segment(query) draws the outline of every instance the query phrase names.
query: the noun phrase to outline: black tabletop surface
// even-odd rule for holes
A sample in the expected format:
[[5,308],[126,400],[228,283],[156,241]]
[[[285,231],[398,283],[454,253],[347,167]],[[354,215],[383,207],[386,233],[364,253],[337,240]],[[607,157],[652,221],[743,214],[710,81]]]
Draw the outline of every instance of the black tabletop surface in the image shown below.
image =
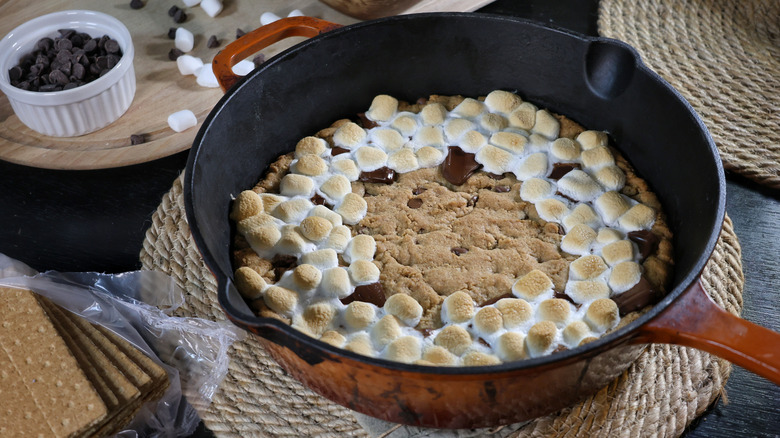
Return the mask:
[[[187,151],[143,164],[105,170],[75,171],[39,169],[0,161],[0,252],[28,264],[36,270],[122,272],[140,269],[139,255],[146,230],[151,226],[151,216],[176,177],[184,170],[187,158]],[[768,190],[737,175],[727,174],[727,213],[732,219],[743,250],[743,262],[746,279],[743,318],[780,332],[780,262],[780,192]],[[726,387],[727,397],[722,397],[685,432],[687,437],[730,437],[734,436],[773,437],[780,435],[780,387],[735,366]],[[568,28],[584,34],[596,35],[596,0],[535,1],[497,0],[480,11],[525,17]],[[210,432],[201,426],[195,435],[208,436]]]

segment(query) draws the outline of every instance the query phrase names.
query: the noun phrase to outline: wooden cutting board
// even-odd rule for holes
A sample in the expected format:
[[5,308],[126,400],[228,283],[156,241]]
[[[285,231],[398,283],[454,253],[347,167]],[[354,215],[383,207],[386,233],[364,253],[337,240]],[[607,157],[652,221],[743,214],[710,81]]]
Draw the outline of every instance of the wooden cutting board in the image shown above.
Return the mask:
[[[47,13],[68,9],[88,9],[107,13],[122,21],[130,31],[135,48],[134,65],[137,83],[136,95],[128,111],[114,123],[98,131],[78,137],[49,137],[30,130],[18,120],[4,94],[0,94],[0,159],[34,167],[75,170],[109,168],[141,163],[171,155],[189,148],[202,122],[223,94],[219,88],[204,88],[196,84],[195,76],[181,76],[174,61],[169,60],[167,54],[174,44],[167,36],[168,28],[182,26],[195,34],[195,48],[189,53],[209,63],[220,49],[234,40],[237,27],[248,31],[260,26],[260,16],[265,12],[272,12],[284,18],[292,9],[300,9],[305,14],[341,24],[349,24],[359,21],[342,14],[315,0],[271,0],[255,1],[223,0],[224,9],[217,17],[211,18],[198,6],[186,8],[180,0],[145,0],[146,6],[135,11],[129,7],[129,0],[73,0],[66,3],[55,0],[0,0],[0,35],[5,35],[23,22]],[[473,11],[491,0],[455,0],[437,1],[425,0],[406,12]],[[198,126],[180,133],[173,132],[167,125],[168,114],[184,109],[192,110],[198,119]],[[303,40],[291,37],[262,51],[267,58]],[[173,4],[183,8],[189,17],[179,25],[166,13]],[[129,137],[134,134],[144,134],[147,142],[131,146]],[[208,49],[205,41],[215,34],[221,43],[219,48]]]

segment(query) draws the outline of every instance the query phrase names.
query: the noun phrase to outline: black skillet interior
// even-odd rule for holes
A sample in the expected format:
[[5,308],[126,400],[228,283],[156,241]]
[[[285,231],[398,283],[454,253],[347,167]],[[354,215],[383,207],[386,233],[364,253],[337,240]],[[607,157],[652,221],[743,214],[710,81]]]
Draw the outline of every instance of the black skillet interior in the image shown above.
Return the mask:
[[228,215],[232,196],[254,185],[274,158],[293,149],[298,139],[329,125],[338,118],[351,117],[367,108],[375,94],[388,94],[411,101],[432,94],[479,96],[495,89],[514,90],[526,100],[569,117],[591,129],[605,130],[661,199],[675,235],[675,288],[658,307],[637,321],[608,337],[620,337],[652,317],[696,280],[716,242],[724,214],[725,186],[721,164],[714,145],[700,119],[680,95],[642,64],[633,48],[613,40],[586,37],[521,19],[481,14],[444,13],[402,16],[355,24],[312,38],[269,60],[226,93],[201,127],[190,153],[184,188],[187,216],[195,242],[219,283],[220,302],[230,316],[252,326],[261,323],[228,285],[232,274],[229,246],[231,227]]

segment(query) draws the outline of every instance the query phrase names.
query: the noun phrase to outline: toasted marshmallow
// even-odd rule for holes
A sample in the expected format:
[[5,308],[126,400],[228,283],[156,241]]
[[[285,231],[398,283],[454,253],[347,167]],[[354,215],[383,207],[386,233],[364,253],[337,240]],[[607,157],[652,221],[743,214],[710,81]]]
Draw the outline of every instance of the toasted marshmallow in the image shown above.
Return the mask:
[[434,340],[434,344],[445,348],[452,353],[459,356],[465,352],[472,344],[472,339],[470,334],[462,327],[455,325],[447,325],[439,332]]
[[373,121],[389,121],[395,114],[398,107],[398,100],[392,96],[386,95],[378,95],[373,99],[368,111],[365,114],[367,118]]
[[326,296],[342,299],[352,294],[353,290],[350,281],[349,275],[346,269],[339,267],[335,267],[323,270],[322,273],[321,288]]
[[623,236],[620,231],[612,228],[605,228],[600,229],[597,236],[596,241],[599,245],[606,245],[613,242],[623,239]]
[[251,230],[258,227],[268,225],[277,226],[277,220],[270,215],[265,213],[260,213],[253,216],[248,217],[242,220],[237,223],[237,228],[238,232],[244,235],[248,233]]
[[403,336],[391,342],[387,347],[383,355],[388,359],[404,363],[411,363],[421,358],[422,354],[421,342],[418,338],[411,336]]
[[336,146],[342,147],[348,149],[355,149],[363,143],[367,135],[365,130],[354,122],[348,122],[338,128],[333,135],[333,141]]
[[533,301],[551,296],[553,287],[552,280],[542,271],[535,269],[526,274],[516,281],[512,287],[512,291],[515,296],[529,301]]
[[458,291],[445,298],[442,307],[442,319],[444,322],[459,323],[468,321],[474,316],[474,301],[466,292]]
[[343,158],[345,159],[334,159],[331,163],[331,169],[334,173],[339,174],[345,176],[348,180],[352,181],[356,181],[359,177],[361,172],[356,163],[353,159]]
[[261,253],[270,249],[281,239],[281,230],[275,225],[261,225],[263,226],[256,227],[246,232],[244,235],[247,241],[255,251]]
[[548,167],[548,163],[547,154],[540,152],[534,153],[526,157],[514,171],[515,174],[519,180],[524,181],[533,178],[541,178],[547,175]]
[[324,248],[329,248],[334,250],[340,252],[344,251],[349,242],[351,238],[351,231],[347,226],[341,225],[332,229],[330,234],[325,242],[322,246]]
[[353,193],[347,193],[339,205],[334,211],[342,216],[342,219],[344,223],[351,225],[357,224],[365,215],[367,211],[367,203],[360,195]]
[[568,301],[563,299],[554,298],[542,301],[539,305],[537,312],[538,318],[543,321],[550,321],[561,327],[567,321],[571,314],[571,305]]
[[537,357],[542,355],[546,352],[551,349],[555,340],[557,333],[556,325],[550,321],[542,321],[533,325],[529,330],[525,339],[527,351],[531,357]]
[[563,220],[563,224],[566,229],[569,230],[573,229],[576,225],[581,224],[586,225],[593,229],[599,228],[602,224],[601,218],[599,216],[592,207],[587,204],[578,204]]
[[634,256],[634,252],[633,243],[629,240],[617,240],[607,245],[602,248],[602,256],[608,265],[613,266],[619,263],[633,260]]
[[483,113],[479,118],[479,123],[481,127],[485,130],[493,132],[498,131],[505,129],[508,125],[508,120],[499,114],[491,113]]
[[328,164],[324,159],[316,155],[303,155],[295,162],[291,166],[294,172],[304,175],[311,176],[318,176],[324,174],[328,169]]
[[590,247],[596,238],[597,234],[593,229],[586,225],[582,224],[577,224],[562,238],[560,246],[562,250],[570,254],[583,256],[589,254]]
[[317,337],[324,333],[330,326],[337,312],[334,306],[328,303],[323,302],[311,305],[305,308],[299,320],[295,325],[299,325],[308,329],[308,332]]
[[358,330],[363,329],[373,324],[376,319],[376,308],[372,304],[359,301],[353,301],[347,305],[344,311],[344,317],[345,321],[350,328]]
[[426,126],[419,129],[415,134],[413,140],[419,147],[424,146],[440,147],[445,145],[444,135],[440,126]]
[[233,202],[230,218],[237,222],[260,213],[264,211],[262,198],[255,192],[251,190],[245,190],[240,193]]
[[538,108],[534,105],[528,102],[523,102],[510,114],[508,120],[510,126],[530,131],[536,123],[536,115]]
[[371,338],[374,344],[381,349],[402,335],[402,331],[398,319],[392,315],[386,315],[377,322],[371,329]]
[[343,175],[333,175],[324,182],[319,188],[321,192],[331,199],[339,202],[346,194],[351,192],[351,185],[349,179]]
[[609,191],[616,191],[620,189],[625,185],[626,177],[623,171],[617,166],[611,164],[600,169],[594,174],[596,181]]
[[496,351],[501,358],[505,361],[514,361],[523,359],[526,357],[525,344],[525,337],[523,334],[515,332],[506,332],[499,337],[496,347]]
[[545,154],[549,152],[549,148],[551,144],[550,140],[539,134],[533,133],[528,136],[528,143],[526,146],[526,151],[530,153],[545,152]]
[[439,125],[443,124],[446,118],[447,114],[447,110],[442,104],[438,103],[432,103],[424,106],[420,112],[421,119],[424,125]]
[[510,166],[513,162],[514,156],[505,150],[489,144],[481,148],[476,154],[475,158],[477,162],[483,164],[485,171],[497,174],[502,174],[510,170]]
[[298,228],[294,225],[283,225],[280,230],[281,236],[274,248],[281,254],[294,255],[302,254],[308,250],[313,249],[313,244],[307,242],[303,236],[298,232]]
[[314,190],[314,181],[307,176],[291,173],[283,177],[280,183],[280,194],[291,197],[296,196],[301,196],[310,197]]
[[596,255],[585,255],[572,262],[569,267],[569,278],[573,280],[591,280],[597,278],[609,268],[601,257]]
[[385,166],[387,162],[387,154],[381,149],[369,146],[364,146],[357,149],[355,153],[355,158],[359,168],[364,171],[372,171]]
[[643,204],[637,204],[632,207],[618,219],[618,225],[627,231],[635,231],[645,229],[649,229],[652,225],[655,219],[655,211],[651,208]]
[[591,303],[586,312],[584,320],[595,332],[602,333],[615,327],[619,321],[620,317],[619,316],[617,304],[613,301],[609,299],[600,299]]
[[349,341],[344,347],[345,350],[353,352],[362,355],[372,357],[375,355],[373,347],[371,344],[371,340],[368,334],[363,333],[359,333],[352,337]]
[[414,135],[418,128],[418,121],[416,115],[409,113],[401,113],[395,118],[391,124],[392,128],[398,130],[401,134],[405,136],[410,137]]
[[315,216],[324,218],[328,220],[334,227],[338,227],[342,225],[342,219],[340,215],[334,212],[330,209],[322,205],[316,205],[309,211],[308,216],[311,217]]
[[[457,143],[460,148],[464,151],[470,153],[477,153],[480,149],[486,145],[488,140],[483,134],[478,131],[474,130],[470,130],[463,134],[459,141]],[[459,120],[466,120],[464,119],[456,119]]]
[[328,148],[327,143],[324,139],[312,136],[302,138],[296,145],[295,150],[295,158],[298,159],[305,155],[313,155],[320,156],[324,155]]
[[546,180],[539,178],[531,178],[523,182],[520,189],[520,196],[524,201],[535,203],[549,197],[555,193],[556,189],[555,185]]
[[321,341],[331,345],[338,348],[343,348],[346,342],[346,338],[340,333],[334,330],[329,330],[324,332],[320,338]]
[[242,296],[248,300],[254,300],[260,298],[267,287],[267,284],[260,274],[248,267],[242,266],[235,271],[235,280],[237,289]]
[[641,277],[641,267],[639,264],[632,261],[625,261],[614,266],[609,278],[609,285],[615,293],[621,293],[628,290],[639,282]]
[[320,283],[322,279],[322,272],[312,265],[306,264],[300,264],[293,271],[291,277],[298,290],[311,290],[317,287]]
[[501,148],[518,155],[523,153],[528,140],[525,136],[514,132],[503,131],[494,133],[490,138],[490,143]]
[[603,188],[585,172],[577,169],[573,169],[558,180],[558,190],[568,197],[583,202],[589,202],[593,200],[603,193]]
[[476,314],[473,321],[474,327],[478,332],[478,333],[488,335],[495,333],[503,327],[503,319],[501,311],[494,307],[482,307]]
[[415,299],[408,295],[402,294],[394,294],[387,299],[384,305],[385,312],[395,316],[407,325],[414,328],[419,322],[423,313],[423,308]]
[[512,329],[531,320],[533,313],[532,307],[529,303],[522,299],[509,298],[505,298],[498,301],[495,306],[502,314],[503,321],[505,329]]
[[466,132],[472,131],[477,127],[474,123],[467,119],[459,118],[450,118],[444,125],[444,132],[448,141],[454,145]]
[[550,140],[554,140],[558,137],[560,130],[560,122],[546,110],[537,110],[535,123],[532,129],[533,132],[541,135]]
[[420,166],[417,158],[412,149],[406,148],[402,148],[388,157],[387,163],[390,168],[398,172],[403,173],[410,172],[419,169]]
[[611,153],[608,148],[600,146],[592,149],[584,150],[580,156],[584,167],[595,170],[607,166],[615,165],[614,157]]
[[342,256],[347,263],[351,263],[357,260],[373,260],[373,257],[376,251],[376,241],[372,236],[360,234],[352,238],[346,247]]
[[444,159],[444,154],[439,150],[433,147],[429,146],[425,146],[416,151],[416,155],[421,168],[427,168],[436,166],[440,164]]
[[473,351],[468,353],[463,356],[463,366],[485,366],[496,365],[501,363],[500,359],[494,355],[480,352],[476,351]]
[[265,213],[271,213],[278,205],[285,200],[285,199],[280,196],[268,193],[263,193],[258,195],[263,202],[263,208]]
[[591,331],[587,324],[580,320],[577,320],[566,326],[562,333],[564,342],[571,347],[578,346],[582,340],[591,335]]
[[578,143],[568,138],[557,138],[552,144],[550,148],[551,155],[558,160],[569,161],[575,161],[580,155],[581,149]]
[[598,147],[607,146],[608,142],[608,138],[606,133],[599,131],[589,130],[581,132],[576,138],[577,142],[580,144],[583,150],[588,150],[593,149]]
[[552,198],[548,198],[538,202],[535,205],[537,212],[541,218],[549,222],[561,223],[565,217],[570,213],[569,208],[560,200]]
[[313,251],[302,255],[300,262],[303,264],[307,264],[312,265],[321,270],[333,268],[338,266],[338,256],[335,250],[331,249],[320,249],[322,250]]
[[290,315],[297,305],[298,301],[298,297],[295,291],[274,285],[267,288],[264,294],[264,302],[270,309],[280,314],[285,315]]
[[307,216],[309,211],[315,206],[307,199],[299,198],[281,202],[273,211],[272,215],[287,223],[297,223]]
[[355,284],[360,285],[375,283],[379,280],[380,272],[376,265],[372,261],[366,260],[354,260],[349,267],[349,274],[352,280]]
[[498,112],[506,114],[510,113],[523,103],[522,99],[515,94],[507,91],[499,90],[494,90],[487,95],[484,102],[490,111],[494,112]]
[[599,299],[608,298],[610,294],[610,290],[606,283],[602,281],[597,281],[591,280],[589,281],[569,281],[566,286],[565,293],[577,303],[585,303]]
[[475,99],[471,98],[466,98],[458,105],[451,111],[451,113],[462,117],[473,118],[477,117],[486,110],[485,104]]
[[451,353],[444,347],[434,345],[426,348],[422,355],[423,360],[427,361],[435,365],[455,365],[457,362],[457,357]]
[[611,191],[605,193],[595,200],[594,205],[597,211],[606,225],[611,225],[631,207],[630,200],[617,192]]
[[400,150],[406,142],[402,135],[396,129],[382,128],[377,128],[370,131],[371,142],[385,151],[390,152]]

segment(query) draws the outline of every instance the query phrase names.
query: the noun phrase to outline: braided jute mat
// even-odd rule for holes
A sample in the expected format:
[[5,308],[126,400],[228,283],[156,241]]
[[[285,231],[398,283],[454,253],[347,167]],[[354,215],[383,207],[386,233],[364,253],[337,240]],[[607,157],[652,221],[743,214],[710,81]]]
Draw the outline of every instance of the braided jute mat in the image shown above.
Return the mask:
[[598,26],[600,35],[621,40],[636,48],[647,65],[665,79],[687,99],[702,118],[712,135],[727,169],[743,175],[769,187],[780,189],[780,72],[780,0],[600,0]]
[[[521,424],[477,432],[482,436],[506,437],[571,436],[677,436],[721,394],[731,370],[730,364],[726,361],[694,349],[664,345],[651,345],[623,375],[585,401],[556,413]],[[233,345],[228,373],[208,409],[200,413],[205,425],[219,436],[239,437],[256,436],[298,437],[303,436],[370,436],[368,431],[390,437],[429,436],[456,436],[451,432],[434,431],[366,421],[365,417],[333,403],[308,390],[287,374],[269,357],[252,335]],[[144,268],[168,273],[186,293],[185,304],[178,310],[179,316],[192,316],[224,321],[224,315],[217,302],[215,281],[205,265],[191,237],[185,214],[180,175],[153,215],[152,224],[146,235],[140,257]],[[743,277],[740,244],[727,217],[714,253],[703,274],[703,281],[717,303],[737,316],[742,310]],[[471,436],[475,431],[460,431],[457,436]]]

